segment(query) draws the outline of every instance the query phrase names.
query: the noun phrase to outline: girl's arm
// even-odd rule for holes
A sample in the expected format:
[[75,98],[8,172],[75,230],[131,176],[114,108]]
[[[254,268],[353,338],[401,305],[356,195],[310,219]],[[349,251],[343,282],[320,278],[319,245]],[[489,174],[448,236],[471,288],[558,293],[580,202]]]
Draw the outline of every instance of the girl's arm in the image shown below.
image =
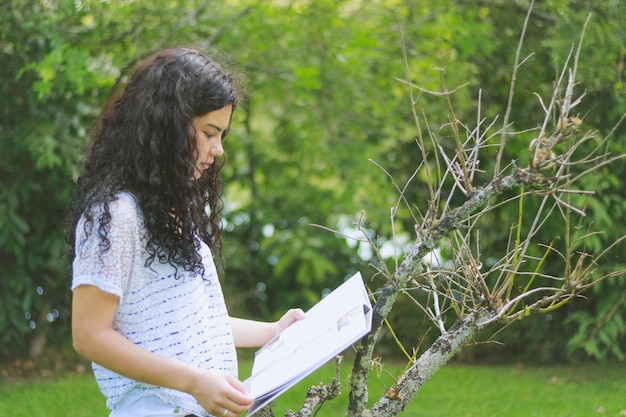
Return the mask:
[[72,304],[72,333],[74,346],[77,352],[89,360],[123,376],[149,384],[175,389],[193,395],[207,412],[221,416],[226,408],[237,414],[249,409],[254,399],[246,394],[241,382],[225,374],[211,370],[203,370],[173,359],[165,358],[150,352],[138,346],[113,329],[112,324],[119,301],[118,297],[90,285],[81,285],[74,290]]
[[301,309],[297,308],[288,310],[277,322],[263,322],[243,319],[231,317],[230,320],[236,347],[258,347],[262,346],[283,330],[295,322],[305,317],[304,313]]

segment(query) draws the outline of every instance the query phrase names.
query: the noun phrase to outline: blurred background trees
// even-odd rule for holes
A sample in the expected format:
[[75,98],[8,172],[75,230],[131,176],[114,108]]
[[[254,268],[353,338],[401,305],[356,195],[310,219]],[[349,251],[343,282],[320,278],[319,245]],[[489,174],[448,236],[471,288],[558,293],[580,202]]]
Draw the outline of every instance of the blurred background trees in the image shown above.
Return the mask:
[[[385,249],[403,251],[391,246],[390,210],[398,198],[390,177],[407,182],[423,158],[415,144],[416,129],[406,79],[429,91],[460,88],[453,97],[458,120],[474,118],[479,95],[485,117],[503,113],[507,106],[512,68],[528,2],[428,0],[320,1],[137,1],[129,2],[0,0],[0,231],[0,357],[7,358],[63,347],[69,340],[69,276],[64,258],[63,212],[92,121],[114,85],[123,81],[126,67],[154,51],[175,44],[193,44],[203,48],[216,48],[228,54],[234,69],[248,77],[248,101],[236,112],[232,132],[226,143],[225,193],[224,286],[232,313],[270,319],[292,305],[309,306],[357,269],[370,278],[375,272],[367,263],[375,261],[368,247],[312,224],[355,235],[353,223],[363,215],[365,225]],[[518,71],[510,119],[520,126],[539,126],[544,115],[535,93],[549,97],[555,77],[591,12],[577,77],[587,95],[578,110],[587,128],[597,130],[600,137],[613,133],[609,151],[616,154],[626,152],[626,126],[618,123],[626,112],[626,4],[618,1],[549,0],[535,6],[521,53],[526,59]],[[626,351],[626,285],[624,276],[602,282],[591,295],[549,315],[531,318],[496,335],[505,346],[474,347],[465,359],[556,362],[584,358],[623,359]],[[587,215],[581,227],[592,224],[604,231],[585,240],[585,246],[598,250],[625,234],[621,219],[625,212],[624,167],[615,164],[592,178],[588,187],[597,193],[585,203]],[[443,101],[422,95],[416,108],[426,116],[420,130],[453,149],[453,138],[445,128],[449,114]],[[490,235],[481,237],[495,247],[505,244],[518,213],[499,212]],[[391,320],[399,335],[413,336],[424,319],[413,312],[408,321],[400,299]],[[414,239],[414,222],[408,210],[394,214],[394,233],[409,242]],[[504,161],[527,158],[530,139],[507,145]],[[426,178],[414,178],[408,201],[419,201],[427,194]],[[610,267],[626,265],[626,256],[616,256]]]

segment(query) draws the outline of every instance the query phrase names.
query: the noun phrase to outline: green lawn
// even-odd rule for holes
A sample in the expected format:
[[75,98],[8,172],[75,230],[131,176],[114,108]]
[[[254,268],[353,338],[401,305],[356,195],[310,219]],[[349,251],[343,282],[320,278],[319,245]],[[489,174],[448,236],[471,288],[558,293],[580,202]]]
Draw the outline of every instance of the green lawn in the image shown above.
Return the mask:
[[[579,367],[537,367],[517,368],[513,366],[489,367],[458,366],[452,365],[443,368],[422,390],[402,415],[420,417],[534,417],[553,417],[626,416],[626,363],[615,366],[586,365]],[[0,381],[0,417],[108,417],[104,401],[91,375],[72,375],[53,380],[25,381]],[[278,417],[290,408],[299,408],[307,386],[330,381],[334,372],[334,364],[325,366],[277,399],[274,409]],[[347,390],[345,394],[323,406],[317,416],[340,416],[345,409]],[[385,371],[379,379],[374,372],[370,396],[375,397],[384,391],[385,384],[390,385],[393,377]],[[245,361],[241,367],[241,375],[247,375],[251,364]],[[343,378],[346,383],[350,367],[348,363],[343,363]],[[392,375],[396,371],[394,367],[387,366]]]

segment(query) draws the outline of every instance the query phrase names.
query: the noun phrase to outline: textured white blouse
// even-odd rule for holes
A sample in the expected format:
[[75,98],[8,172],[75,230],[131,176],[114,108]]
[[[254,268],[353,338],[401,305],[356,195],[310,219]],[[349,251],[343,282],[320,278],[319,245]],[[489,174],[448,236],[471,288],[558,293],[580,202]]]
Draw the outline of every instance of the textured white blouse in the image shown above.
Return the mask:
[[[235,347],[225,302],[210,250],[206,244],[201,243],[201,254],[205,269],[204,277],[179,269],[177,278],[175,268],[168,263],[161,263],[157,260],[147,267],[146,232],[141,211],[132,195],[128,193],[121,193],[110,204],[111,217],[109,234],[110,248],[103,252],[99,246],[97,213],[95,213],[92,231],[87,238],[84,229],[84,218],[78,223],[76,233],[76,255],[73,265],[72,290],[81,285],[92,285],[121,298],[113,323],[114,329],[136,344],[158,355],[179,360],[200,368],[219,370],[237,378],[237,363]],[[99,388],[107,398],[107,406],[113,410],[124,396],[151,393],[172,406],[173,414],[182,416],[191,413],[201,416],[209,416],[191,395],[171,389],[143,384],[115,373],[97,364],[92,364]]]

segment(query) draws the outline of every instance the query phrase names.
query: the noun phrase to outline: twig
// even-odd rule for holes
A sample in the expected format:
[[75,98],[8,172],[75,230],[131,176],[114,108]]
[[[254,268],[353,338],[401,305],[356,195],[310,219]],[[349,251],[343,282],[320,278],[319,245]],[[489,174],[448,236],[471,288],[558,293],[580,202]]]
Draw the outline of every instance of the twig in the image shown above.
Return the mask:
[[514,65],[510,84],[508,101],[505,114],[503,121],[503,129],[500,141],[500,146],[499,148],[494,171],[494,175],[499,175],[500,171],[500,166],[504,151],[506,132],[506,127],[509,123],[509,119],[512,109],[512,105],[517,75],[517,72],[521,64],[519,61],[520,59],[523,43],[530,18],[534,5],[534,0],[532,0],[530,4],[523,24],[522,31],[516,52]]
[[318,384],[320,385],[310,387],[307,391],[305,402],[298,413],[296,413],[290,410],[284,415],[287,417],[304,417],[315,416],[324,403],[336,397],[341,394],[340,373],[340,364],[342,360],[341,356],[335,356],[336,374],[330,384]]

